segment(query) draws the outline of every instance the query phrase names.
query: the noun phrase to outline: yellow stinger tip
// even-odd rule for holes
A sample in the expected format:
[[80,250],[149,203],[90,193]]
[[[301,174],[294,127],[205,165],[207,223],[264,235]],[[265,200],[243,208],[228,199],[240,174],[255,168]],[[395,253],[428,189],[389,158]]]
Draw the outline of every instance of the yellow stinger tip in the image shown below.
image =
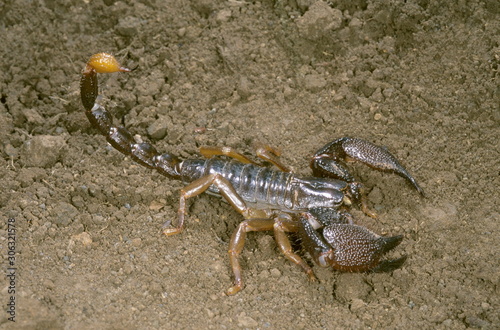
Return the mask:
[[131,70],[125,67],[121,67],[119,63],[113,55],[106,53],[98,53],[93,55],[92,55],[87,64],[89,66],[94,69],[98,73],[104,73],[125,72],[130,72]]

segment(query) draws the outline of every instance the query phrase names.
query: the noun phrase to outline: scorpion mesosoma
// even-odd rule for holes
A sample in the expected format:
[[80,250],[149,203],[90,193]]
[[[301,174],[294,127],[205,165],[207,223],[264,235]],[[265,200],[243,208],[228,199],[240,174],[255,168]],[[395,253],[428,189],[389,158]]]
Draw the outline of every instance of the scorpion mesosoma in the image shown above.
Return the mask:
[[[229,257],[235,284],[226,291],[228,295],[237,294],[244,286],[239,258],[244,246],[247,232],[258,231],[273,231],[277,245],[285,257],[302,268],[312,281],[316,279],[311,267],[294,251],[286,233],[297,232],[305,249],[319,266],[350,272],[377,271],[388,271],[401,267],[407,256],[392,260],[381,260],[383,255],[397,246],[402,241],[403,236],[382,237],[363,227],[354,224],[351,216],[347,211],[352,204],[357,205],[368,215],[376,217],[368,211],[363,201],[362,185],[356,181],[347,169],[345,162],[356,160],[376,169],[395,173],[408,180],[420,194],[425,195],[414,179],[392,154],[383,148],[357,138],[340,138],[324,146],[312,157],[311,166],[314,176],[301,176],[291,173],[279,161],[278,154],[273,148],[266,146],[259,149],[258,156],[275,165],[278,169],[260,166],[231,148],[200,148],[206,159],[182,160],[169,153],[160,154],[151,143],[136,141],[124,127],[114,126],[110,113],[97,103],[98,90],[97,73],[130,72],[127,68],[122,67],[112,55],[100,52],[91,57],[82,73],[81,84],[81,98],[87,117],[113,147],[143,166],[154,169],[169,178],[181,180],[187,184],[181,191],[177,226],[165,226],[163,233],[167,236],[180,233],[183,229],[186,212],[186,200],[205,192],[221,196],[245,218],[233,233],[229,245]],[[232,159],[213,158],[222,155]]]

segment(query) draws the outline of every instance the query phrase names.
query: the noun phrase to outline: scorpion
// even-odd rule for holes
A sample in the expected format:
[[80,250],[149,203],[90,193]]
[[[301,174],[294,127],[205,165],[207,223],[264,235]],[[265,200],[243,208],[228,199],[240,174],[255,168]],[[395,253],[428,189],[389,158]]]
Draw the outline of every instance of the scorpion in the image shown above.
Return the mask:
[[350,174],[346,162],[357,161],[379,170],[394,173],[404,178],[424,197],[424,192],[411,175],[387,149],[358,138],[343,137],[327,144],[318,150],[311,159],[312,176],[302,176],[293,173],[279,161],[279,151],[265,144],[256,151],[258,156],[277,168],[262,166],[232,148],[224,147],[201,147],[200,152],[206,158],[182,160],[169,153],[160,154],[151,143],[136,140],[124,126],[114,126],[111,114],[101,105],[96,102],[98,91],[97,73],[129,72],[133,70],[121,66],[114,56],[106,53],[99,53],[91,56],[82,73],[80,84],[82,103],[91,125],[97,129],[115,149],[128,156],[141,165],[156,170],[168,178],[182,180],[186,185],[180,192],[180,201],[176,225],[165,224],[162,231],[167,237],[183,231],[186,214],[186,203],[188,199],[205,192],[223,197],[243,218],[230,238],[228,254],[235,283],[226,291],[226,295],[234,295],[244,288],[244,284],[239,257],[243,250],[248,232],[263,231],[273,231],[277,245],[286,258],[300,267],[313,282],[317,279],[308,263],[293,249],[287,233],[297,233],[304,249],[317,265],[345,272],[387,272],[398,268],[406,261],[406,256],[390,260],[381,260],[385,254],[400,244],[402,235],[388,237],[379,235],[355,223],[348,211],[354,204],[369,216],[376,218],[376,214],[367,209],[363,186]]

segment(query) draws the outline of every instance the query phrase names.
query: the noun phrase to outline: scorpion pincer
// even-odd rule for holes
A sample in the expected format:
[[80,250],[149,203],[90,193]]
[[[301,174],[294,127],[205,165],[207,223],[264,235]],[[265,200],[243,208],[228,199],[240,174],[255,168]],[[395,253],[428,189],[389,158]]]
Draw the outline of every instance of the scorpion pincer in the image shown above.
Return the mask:
[[[279,160],[279,152],[268,146],[262,146],[257,151],[259,157],[273,164],[276,168],[263,167],[231,148],[203,147],[200,151],[205,159],[182,160],[169,153],[160,154],[149,142],[136,142],[126,128],[114,125],[110,113],[102,106],[96,103],[98,92],[97,73],[130,72],[127,68],[122,67],[111,54],[101,53],[92,56],[87,63],[81,77],[81,99],[90,123],[100,132],[113,147],[143,166],[154,169],[169,178],[181,180],[187,184],[181,191],[177,225],[164,228],[163,233],[168,236],[180,233],[183,229],[186,212],[186,200],[205,192],[221,196],[246,219],[241,222],[233,233],[229,245],[229,257],[235,284],[226,291],[228,295],[237,294],[244,286],[239,258],[243,249],[247,233],[255,231],[273,231],[277,245],[285,257],[302,268],[312,281],[316,279],[312,269],[293,249],[286,232],[297,232],[304,248],[318,265],[348,272],[389,271],[401,267],[407,256],[392,260],[382,260],[383,255],[397,246],[402,240],[402,236],[383,237],[363,227],[354,224],[348,209],[353,205],[362,209],[366,214],[375,217],[365,206],[363,188],[347,170],[346,161],[359,161],[376,169],[395,173],[404,178],[423,196],[423,191],[414,179],[392,154],[383,148],[361,139],[344,137],[327,144],[316,153],[311,160],[312,176],[301,176],[291,173]],[[222,158],[212,156],[227,156]]]

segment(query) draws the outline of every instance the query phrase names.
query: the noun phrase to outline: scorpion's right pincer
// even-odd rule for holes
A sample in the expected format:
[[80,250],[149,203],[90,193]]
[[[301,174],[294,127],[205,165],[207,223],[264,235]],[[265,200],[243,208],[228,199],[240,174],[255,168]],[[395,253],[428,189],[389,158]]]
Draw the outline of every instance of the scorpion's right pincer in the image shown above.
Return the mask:
[[[126,128],[114,125],[110,113],[102,106],[95,102],[98,94],[97,73],[130,72],[127,68],[121,67],[113,56],[105,53],[99,53],[91,57],[83,71],[80,86],[82,103],[89,121],[107,140],[113,147],[143,166],[155,169],[165,176],[188,183],[181,191],[177,225],[163,230],[166,236],[180,233],[184,227],[188,199],[206,191],[223,197],[245,220],[241,222],[231,236],[228,253],[235,283],[227,292],[228,296],[239,292],[244,286],[239,258],[244,247],[247,233],[255,231],[273,231],[277,246],[287,258],[302,268],[312,281],[316,279],[311,267],[292,248],[287,232],[299,233],[304,247],[318,265],[348,272],[379,271],[389,271],[401,266],[406,257],[390,260],[382,260],[383,255],[398,245],[403,236],[382,237],[363,227],[354,224],[353,217],[347,212],[354,204],[370,216],[376,217],[365,205],[362,185],[353,178],[345,164],[347,160],[356,160],[379,170],[393,172],[405,178],[423,196],[423,191],[415,180],[393,155],[383,148],[361,139],[344,137],[329,143],[317,151],[310,161],[314,176],[301,176],[288,172],[287,167],[280,162],[278,151],[268,146],[261,146],[258,153],[259,157],[275,165],[276,169],[262,166],[231,148],[206,147],[201,149],[204,159],[181,160],[170,153],[161,154],[148,142],[137,143]],[[213,156],[225,156],[231,159],[218,158]]]

